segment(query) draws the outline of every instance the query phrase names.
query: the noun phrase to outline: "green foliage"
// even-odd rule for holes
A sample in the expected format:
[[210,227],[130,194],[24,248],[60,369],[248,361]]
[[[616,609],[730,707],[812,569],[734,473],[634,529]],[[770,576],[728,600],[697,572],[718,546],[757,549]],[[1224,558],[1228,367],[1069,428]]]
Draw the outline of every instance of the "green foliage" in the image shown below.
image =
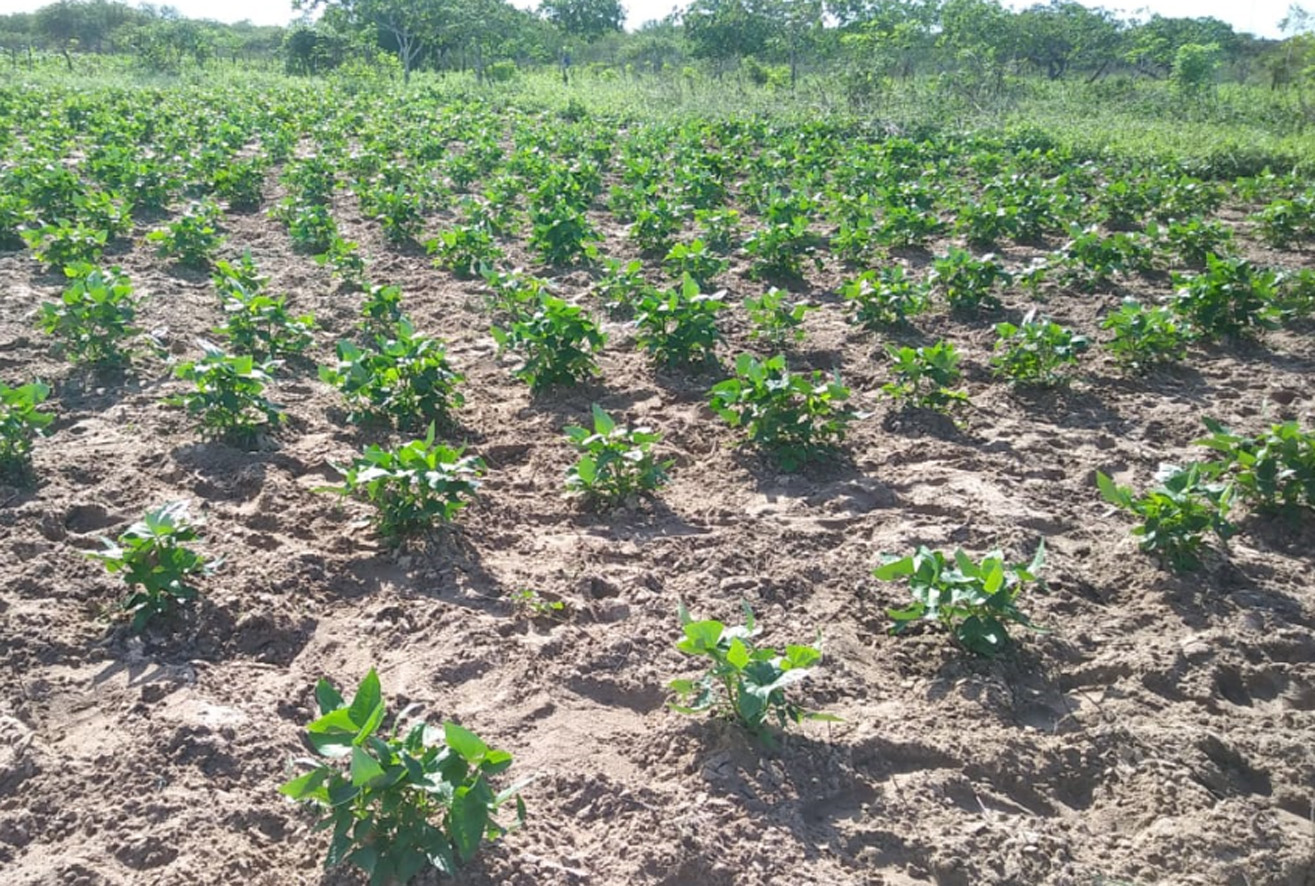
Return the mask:
[[600,238],[582,210],[567,200],[560,199],[550,204],[535,207],[531,214],[532,229],[528,244],[548,265],[565,266],[596,255],[596,243]]
[[566,427],[564,434],[581,456],[568,471],[566,485],[569,490],[580,492],[593,499],[609,502],[621,501],[636,493],[656,490],[667,481],[667,471],[674,462],[656,460],[651,449],[662,437],[645,426],[630,428],[619,424],[595,403],[592,407],[592,429],[576,426]]
[[820,270],[821,260],[817,253],[819,238],[810,231],[808,217],[800,215],[787,222],[776,223],[751,233],[744,243],[744,251],[751,259],[749,275],[756,279],[770,278],[792,280],[802,279],[804,275],[804,262],[809,259]]
[[638,260],[624,261],[616,259],[604,259],[604,274],[594,284],[593,291],[608,312],[614,316],[632,314],[636,305],[647,296],[656,293],[655,289],[646,279],[643,272],[643,264]]
[[786,302],[787,293],[773,286],[758,298],[746,298],[744,304],[752,325],[749,335],[750,339],[762,339],[775,346],[783,346],[789,341],[803,341],[806,335],[803,325],[804,316],[815,307],[805,302]]
[[148,512],[142,521],[132,525],[114,541],[103,539],[104,550],[87,555],[102,562],[111,574],[120,574],[131,590],[121,607],[131,616],[131,631],[140,632],[154,617],[169,614],[177,604],[195,600],[199,591],[189,583],[193,578],[209,575],[218,565],[186,546],[199,539],[197,528],[201,523],[190,518],[187,501],[178,501]]
[[429,866],[449,877],[472,860],[484,842],[497,840],[510,831],[495,818],[502,805],[515,801],[517,828],[525,822],[525,806],[519,795],[525,781],[495,793],[489,780],[509,769],[513,759],[508,752],[491,749],[473,733],[450,721],[440,731],[419,720],[406,722],[412,707],[397,715],[390,733],[382,728],[388,715],[378,675],[371,668],[348,704],[325,678],[314,687],[320,715],[307,726],[307,741],[321,760],[306,760],[314,769],[283,784],[279,792],[296,801],[312,803],[323,811],[317,829],[331,830],[332,838],[325,865],[330,868],[346,862],[367,874],[371,886],[408,883]]
[[722,253],[730,252],[740,240],[742,233],[741,213],[736,209],[708,209],[696,210],[694,215],[700,234],[700,239],[706,243],[711,250]]
[[351,407],[350,421],[379,419],[393,423],[403,430],[418,430],[433,422],[451,424],[451,413],[465,404],[459,387],[465,378],[450,366],[442,342],[416,333],[409,320],[402,318],[393,327],[390,334],[377,336],[373,348],[362,348],[349,341],[340,341],[336,348],[336,362],[319,368],[321,380],[342,392]]
[[287,311],[285,296],[273,297],[234,282],[221,296],[221,305],[226,320],[214,332],[226,337],[232,349],[265,361],[301,356],[312,343],[315,324],[313,316],[309,314],[294,316]]
[[362,187],[358,191],[362,213],[380,223],[386,239],[393,244],[411,243],[419,233],[423,224],[423,207],[421,197],[407,189],[406,183],[395,183],[377,182]]
[[1063,272],[1063,280],[1068,284],[1087,291],[1091,291],[1110,286],[1118,276],[1149,270],[1152,266],[1153,250],[1143,239],[1129,233],[1118,232],[1105,236],[1096,228],[1082,230],[1075,227],[1072,238],[1060,251],[1057,264]]
[[12,388],[0,382],[0,478],[15,480],[25,480],[30,470],[30,458],[35,438],[44,433],[54,421],[54,416],[39,409],[49,396],[51,388],[42,382],[34,382]]
[[701,287],[705,287],[712,279],[725,271],[729,266],[729,262],[715,255],[702,240],[696,239],[688,244],[678,243],[671,247],[664,260],[664,265],[668,272],[678,278],[689,276]]
[[1238,436],[1213,419],[1203,418],[1211,435],[1195,442],[1217,452],[1220,458],[1207,466],[1208,471],[1231,482],[1239,496],[1254,505],[1267,510],[1279,510],[1300,507],[1315,509],[1315,433],[1302,431],[1297,421],[1273,425],[1268,431],[1253,437]]
[[[1222,256],[1227,254],[1232,242],[1232,231],[1218,222],[1193,219],[1189,221],[1172,221],[1163,231],[1163,239],[1174,251],[1179,262],[1184,266],[1198,268],[1206,266],[1208,255]],[[1157,227],[1147,231],[1153,237],[1160,232]]]
[[65,274],[72,281],[57,303],[42,303],[38,327],[58,340],[60,350],[76,363],[106,365],[119,363],[126,359],[122,344],[141,330],[132,325],[135,318],[137,305],[129,279],[117,266],[106,270],[89,265],[81,264],[65,268]]
[[361,314],[361,328],[368,336],[391,335],[404,317],[401,305],[402,291],[398,285],[373,285],[362,305]]
[[451,523],[468,504],[480,485],[478,478],[484,473],[484,463],[477,457],[463,455],[463,450],[435,443],[435,428],[430,424],[426,439],[411,441],[393,450],[370,444],[350,466],[336,468],[343,476],[342,486],[321,487],[318,491],[346,496],[353,495],[370,503],[376,510],[374,521],[377,530],[389,543],[399,543],[404,537],[428,530],[436,523]]
[[497,245],[490,229],[486,225],[473,224],[454,226],[426,244],[427,251],[435,257],[435,265],[451,271],[462,279],[473,279],[482,276],[484,272],[494,267],[503,257],[503,252]]
[[697,680],[675,679],[668,686],[679,698],[671,706],[676,712],[693,715],[708,712],[734,720],[762,741],[773,742],[768,729],[773,719],[782,729],[790,722],[798,724],[806,720],[836,721],[833,715],[808,711],[787,698],[787,689],[808,677],[810,669],[822,659],[821,640],[811,645],[788,645],[784,651],[758,646],[756,639],[761,632],[751,608],[744,604],[745,624],[728,626],[716,620],[694,621],[682,603],[678,611],[684,638],[675,645],[684,654],[709,659],[709,670]]
[[266,168],[262,159],[255,158],[245,161],[233,160],[214,171],[209,185],[215,196],[225,201],[234,209],[255,209],[261,202],[266,172]]
[[1287,322],[1307,320],[1315,316],[1315,269],[1306,268],[1298,271],[1282,274],[1278,279],[1275,294],[1274,306]]
[[58,223],[23,230],[21,236],[36,260],[52,267],[66,267],[97,262],[109,238],[108,232],[103,229],[61,219]]
[[998,310],[1002,305],[996,293],[997,287],[1011,283],[1011,275],[990,253],[979,259],[964,250],[952,248],[945,257],[935,260],[928,281],[931,287],[941,291],[952,311],[963,313],[973,313],[985,310]]
[[1190,321],[1195,333],[1211,339],[1227,336],[1241,337],[1256,329],[1271,329],[1279,326],[1279,311],[1276,304],[1278,278],[1274,271],[1259,269],[1245,258],[1219,258],[1209,254],[1204,272],[1190,277],[1174,276],[1174,284],[1178,288],[1172,303],[1174,310]]
[[939,622],[963,648],[978,655],[994,656],[1008,649],[1012,643],[1007,628],[1008,623],[1016,623],[1035,630],[1039,630],[1018,607],[1018,599],[1026,583],[1035,581],[1044,563],[1045,547],[1043,540],[1030,564],[1007,565],[1000,551],[991,551],[978,563],[961,550],[956,550],[952,560],[940,552],[921,547],[910,557],[883,556],[883,564],[874,570],[874,576],[882,582],[906,578],[914,602],[909,607],[887,610],[895,623],[890,632],[898,634],[922,620]]
[[852,322],[874,331],[902,325],[911,317],[926,309],[928,301],[925,289],[906,275],[904,269],[899,265],[877,270],[870,270],[841,285],[839,292],[847,304]]
[[962,374],[958,367],[960,358],[952,343],[941,341],[933,345],[917,347],[887,345],[887,352],[893,362],[891,369],[894,380],[881,387],[884,392],[903,405],[944,411],[954,405],[968,402],[967,392],[950,390],[960,381]]
[[1111,331],[1113,336],[1107,346],[1121,366],[1135,372],[1144,372],[1156,365],[1180,361],[1185,357],[1190,331],[1172,310],[1166,307],[1147,307],[1132,299],[1125,299],[1118,310],[1110,313],[1102,324],[1102,328]]
[[746,353],[736,359],[735,376],[714,386],[709,393],[711,408],[734,428],[743,428],[749,442],[770,452],[786,470],[793,471],[808,463],[828,456],[842,443],[849,423],[864,416],[843,406],[851,391],[840,382],[838,375],[828,379],[816,370],[810,376],[791,373],[783,356],[778,355],[761,362]]
[[1157,554],[1173,571],[1190,571],[1199,567],[1205,532],[1213,532],[1223,542],[1234,534],[1235,528],[1227,519],[1234,493],[1231,484],[1210,482],[1209,471],[1194,463],[1186,468],[1170,465],[1162,466],[1156,477],[1159,486],[1139,496],[1130,488],[1118,486],[1104,473],[1097,472],[1097,483],[1105,500],[1134,514],[1143,521],[1131,530],[1140,540],[1140,549]]
[[528,383],[532,392],[538,393],[551,386],[576,384],[598,374],[595,355],[605,344],[606,337],[584,309],[553,296],[542,294],[531,313],[523,314],[505,329],[494,326],[491,331],[500,351],[515,350],[523,356],[523,363],[513,374]]
[[337,226],[327,204],[288,199],[283,201],[272,210],[270,214],[285,224],[294,247],[297,251],[317,255],[328,255],[340,261],[349,251],[339,244],[340,238]]
[[1264,243],[1278,249],[1286,249],[1295,244],[1315,237],[1315,192],[1309,192],[1292,199],[1280,198],[1268,204],[1259,212],[1250,216],[1249,220],[1255,224],[1258,235]]
[[222,235],[217,231],[223,213],[216,204],[208,202],[193,203],[182,215],[172,222],[147,234],[145,240],[155,244],[159,253],[184,265],[199,268],[208,267],[214,253],[223,241]]
[[165,399],[166,404],[184,407],[197,421],[197,425],[203,435],[215,437],[237,445],[250,446],[283,420],[282,408],[263,396],[275,364],[258,362],[252,355],[231,356],[209,342],[200,341],[204,354],[203,359],[182,363],[175,371],[175,377],[193,383],[192,390]]
[[312,257],[316,263],[329,269],[332,277],[350,291],[360,291],[366,289],[365,262],[356,243],[344,240],[334,232],[325,250]]
[[627,235],[635,241],[643,252],[661,254],[666,252],[672,247],[672,242],[682,227],[683,208],[664,199],[657,198],[646,201],[636,211]]
[[635,324],[638,344],[660,362],[670,365],[706,364],[715,360],[715,347],[721,337],[716,315],[726,304],[719,299],[720,293],[709,295],[702,294],[698,285],[692,278],[685,277],[680,287],[646,293],[636,307]]
[[1063,369],[1078,362],[1078,355],[1087,348],[1087,339],[1050,320],[1036,319],[1034,310],[1029,312],[1019,325],[1003,322],[996,326],[997,335],[996,352],[991,362],[994,374],[1006,377],[1019,384],[1043,386],[1053,386],[1067,383],[1068,377]]

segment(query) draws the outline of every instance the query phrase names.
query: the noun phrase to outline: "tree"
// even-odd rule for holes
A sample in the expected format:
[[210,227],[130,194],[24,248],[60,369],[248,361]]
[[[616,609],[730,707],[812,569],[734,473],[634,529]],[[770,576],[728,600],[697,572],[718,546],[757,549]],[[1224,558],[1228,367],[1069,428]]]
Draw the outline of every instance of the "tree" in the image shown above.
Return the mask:
[[1117,23],[1108,11],[1094,10],[1071,0],[1052,0],[1051,4],[1034,6],[1017,14],[1018,50],[1021,57],[1052,80],[1060,79],[1072,68],[1094,71],[1094,79],[1114,60],[1120,37]]
[[774,24],[754,0],[693,0],[682,16],[685,34],[695,57],[725,61],[763,53],[774,30]]
[[566,34],[589,41],[596,39],[607,33],[621,31],[626,13],[618,0],[541,0],[538,13]]
[[409,83],[412,70],[428,43],[435,42],[444,29],[444,7],[436,0],[294,0],[294,8],[308,12],[322,7],[330,24],[345,30],[373,30],[387,38],[397,53],[403,69],[404,82]]

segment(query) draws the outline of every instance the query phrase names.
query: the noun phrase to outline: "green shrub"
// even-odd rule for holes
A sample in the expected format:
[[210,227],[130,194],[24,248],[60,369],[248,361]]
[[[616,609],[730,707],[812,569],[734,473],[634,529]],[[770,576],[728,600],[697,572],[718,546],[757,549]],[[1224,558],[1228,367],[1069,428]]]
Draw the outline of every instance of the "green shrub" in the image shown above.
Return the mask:
[[1122,367],[1137,372],[1144,372],[1156,365],[1180,361],[1186,356],[1187,344],[1191,336],[1189,330],[1173,311],[1165,307],[1146,307],[1132,299],[1125,299],[1119,310],[1109,313],[1101,327],[1112,332],[1113,337],[1107,346]]

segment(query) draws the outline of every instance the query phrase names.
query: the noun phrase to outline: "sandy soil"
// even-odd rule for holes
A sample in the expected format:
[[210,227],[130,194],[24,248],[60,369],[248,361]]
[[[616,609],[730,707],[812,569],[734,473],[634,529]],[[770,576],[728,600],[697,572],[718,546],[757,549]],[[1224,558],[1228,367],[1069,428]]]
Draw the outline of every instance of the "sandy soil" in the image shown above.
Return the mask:
[[[1185,366],[1130,380],[1094,348],[1069,391],[1027,396],[989,378],[992,325],[924,315],[912,336],[949,337],[965,354],[972,405],[960,429],[899,420],[878,390],[887,379],[882,337],[849,327],[834,291],[838,267],[814,276],[805,294],[817,302],[794,365],[842,371],[871,417],[854,427],[845,460],[788,476],[744,449],[703,403],[716,376],[654,370],[623,323],[611,321],[598,383],[533,399],[494,352],[479,283],[460,283],[416,253],[389,249],[344,196],[337,215],[370,257],[375,280],[399,283],[420,329],[449,340],[451,358],[468,379],[460,437],[490,465],[483,493],[455,530],[392,555],[358,525],[366,510],[314,492],[367,438],[343,421],[342,401],[310,371],[288,372],[275,391],[292,419],[272,451],[250,452],[205,442],[160,397],[179,389],[164,362],[143,357],[124,379],[87,378],[52,355],[31,314],[60,284],[19,253],[0,253],[0,378],[50,378],[57,424],[34,454],[39,487],[0,494],[0,880],[9,885],[357,883],[349,871],[321,872],[327,840],[307,812],[277,796],[313,711],[312,684],[323,675],[346,687],[377,666],[392,710],[420,701],[433,719],[455,718],[516,757],[514,772],[541,776],[526,792],[530,827],[486,851],[460,879],[465,884],[1148,884],[1315,885],[1315,585],[1311,580],[1315,522],[1246,517],[1246,531],[1198,574],[1175,578],[1136,550],[1128,519],[1102,504],[1093,482],[1096,469],[1142,486],[1160,462],[1191,457],[1204,414],[1246,431],[1315,413],[1315,340],[1308,329],[1266,334],[1260,342],[1195,349]],[[666,681],[694,671],[674,648],[680,599],[701,615],[734,618],[747,599],[776,643],[808,640],[821,628],[827,657],[801,698],[844,722],[806,726],[765,751],[729,725],[668,712]],[[1045,587],[1024,602],[1049,634],[1025,636],[1017,654],[992,661],[969,658],[935,630],[892,638],[883,610],[904,600],[903,587],[870,578],[880,554],[926,545],[1028,556],[1042,537],[1050,550]],[[203,550],[226,560],[198,605],[134,638],[113,611],[123,586],[83,555],[152,507],[180,498],[206,518]],[[599,515],[562,495],[571,454],[560,429],[585,419],[591,402],[663,432],[673,480],[657,499]],[[318,360],[354,324],[360,296],[342,292],[260,212],[228,216],[226,256],[248,249],[293,307],[319,318]],[[180,357],[221,318],[206,276],[170,268],[139,242],[115,259],[147,297],[143,320]],[[1044,310],[1099,340],[1099,318],[1124,292],[1054,294]],[[723,362],[753,345],[739,299],[760,291],[740,263],[719,281],[731,294]],[[509,595],[525,588],[568,603],[570,616],[554,622],[517,612]],[[586,300],[588,273],[556,274],[562,293]],[[605,215],[609,256],[636,254]],[[1020,290],[1007,294],[1008,317],[1028,306]],[[1294,267],[1310,256],[1256,253]]]

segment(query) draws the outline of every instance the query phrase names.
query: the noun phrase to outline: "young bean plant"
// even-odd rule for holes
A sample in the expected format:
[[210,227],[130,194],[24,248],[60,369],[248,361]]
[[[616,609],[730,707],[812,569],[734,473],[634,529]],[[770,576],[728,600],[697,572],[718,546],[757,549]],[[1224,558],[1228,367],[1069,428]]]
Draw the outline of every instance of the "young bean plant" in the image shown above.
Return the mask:
[[960,381],[962,374],[958,367],[960,358],[952,343],[941,341],[933,345],[917,347],[887,345],[887,352],[893,362],[891,369],[895,379],[882,387],[883,391],[903,406],[944,411],[953,406],[968,402],[967,392],[951,390]]
[[735,721],[764,743],[772,745],[775,741],[769,730],[773,720],[783,729],[790,722],[798,724],[806,720],[837,721],[834,715],[806,710],[787,697],[787,689],[808,677],[811,667],[822,659],[820,639],[813,645],[790,645],[783,651],[757,646],[756,639],[761,632],[751,608],[744,604],[745,624],[728,626],[716,620],[694,620],[682,603],[678,609],[683,637],[675,646],[684,654],[709,659],[709,669],[698,680],[678,679],[668,684],[679,700],[669,706],[676,712],[693,715],[709,712]]
[[667,482],[667,471],[674,462],[656,460],[651,448],[661,441],[661,436],[646,427],[627,427],[619,424],[595,403],[592,407],[592,429],[579,426],[568,426],[563,432],[581,456],[568,471],[566,485],[570,491],[582,493],[594,501],[617,502],[637,493],[654,491]]
[[744,305],[751,323],[749,338],[763,340],[776,347],[785,346],[789,341],[802,342],[806,336],[803,322],[805,315],[815,307],[805,302],[790,302],[786,300],[787,293],[773,286],[757,298],[745,298]]
[[103,539],[104,550],[87,555],[103,563],[110,573],[120,575],[131,591],[120,607],[131,617],[130,630],[140,633],[154,617],[168,614],[180,603],[189,602],[197,598],[198,590],[191,583],[195,578],[207,576],[220,565],[218,561],[211,561],[186,545],[199,539],[197,529],[202,522],[190,518],[187,501],[178,501],[148,512],[142,521],[132,525],[114,541]]
[[883,582],[906,578],[913,602],[909,607],[887,610],[894,623],[890,633],[899,634],[920,621],[931,621],[941,624],[963,648],[978,655],[993,656],[1007,650],[1012,642],[1006,625],[1015,623],[1034,630],[1039,629],[1018,607],[1018,599],[1026,583],[1035,582],[1045,560],[1045,547],[1042,541],[1030,564],[1007,565],[1000,551],[992,551],[977,563],[960,549],[951,558],[922,546],[913,555],[904,557],[884,556],[882,564],[874,570],[874,576]]
[[[384,728],[388,715],[378,675],[372,668],[358,687],[349,705],[326,678],[316,684],[315,695],[320,715],[307,726],[306,740],[318,758],[301,761],[314,768],[279,787],[283,796],[318,807],[321,817],[317,829],[333,833],[324,866],[329,869],[345,863],[362,870],[371,886],[405,885],[430,866],[443,876],[454,876],[461,866],[471,861],[485,842],[497,840],[524,823],[526,811],[519,792],[529,781],[522,781],[495,793],[490,780],[509,769],[513,759],[508,752],[492,749],[470,731],[450,721],[438,730],[420,719],[409,719],[415,709],[409,707],[394,718],[391,731]],[[499,809],[514,800],[516,822],[508,828],[497,821]]]
[[12,481],[27,480],[31,470],[30,458],[35,438],[44,434],[54,420],[55,416],[38,408],[45,402],[51,391],[49,386],[41,382],[34,382],[12,388],[0,382],[0,477]]
[[184,407],[196,420],[202,434],[242,446],[251,446],[283,420],[282,408],[264,397],[265,386],[270,383],[274,363],[260,363],[250,355],[232,356],[209,342],[200,341],[204,356],[199,360],[182,363],[175,371],[176,377],[192,383],[194,389],[165,399],[168,405]]
[[736,359],[735,376],[714,386],[709,393],[711,408],[734,428],[743,428],[748,442],[767,450],[788,471],[797,470],[807,463],[830,456],[843,441],[849,423],[864,415],[844,407],[851,394],[837,376],[827,379],[819,370],[807,375],[791,373],[783,356],[778,355],[761,362],[751,355],[743,354]]
[[381,536],[391,544],[399,544],[406,536],[428,531],[435,523],[450,524],[467,505],[478,489],[485,466],[479,457],[463,455],[463,450],[435,443],[435,429],[431,424],[425,439],[412,441],[394,449],[371,445],[349,466],[336,468],[343,476],[343,485],[322,487],[316,491],[361,498],[376,508],[374,523]]
[[997,325],[996,353],[991,362],[994,375],[1007,377],[1019,385],[1052,386],[1066,384],[1068,380],[1065,368],[1078,363],[1078,355],[1087,348],[1087,339],[1047,319],[1037,320],[1034,309],[1028,313],[1019,326],[1005,321]]
[[86,264],[79,264],[65,268],[65,274],[72,281],[57,303],[46,302],[41,306],[39,322],[40,328],[57,339],[59,349],[75,363],[104,366],[122,363],[127,356],[123,348],[124,342],[141,331],[133,325],[136,315],[137,304],[130,281],[117,266],[105,270]]
[[1224,543],[1236,532],[1236,527],[1227,519],[1234,495],[1234,485],[1227,483],[1213,482],[1212,471],[1196,463],[1186,467],[1163,465],[1155,478],[1160,485],[1139,496],[1130,488],[1116,485],[1105,473],[1097,472],[1097,484],[1105,500],[1140,517],[1142,522],[1133,528],[1132,533],[1140,539],[1140,549],[1157,555],[1174,571],[1191,571],[1200,567],[1205,533],[1212,532]]
[[584,309],[553,296],[542,295],[533,312],[513,321],[507,328],[493,327],[491,331],[500,351],[514,350],[522,356],[522,365],[513,373],[525,382],[535,394],[555,385],[573,385],[599,373],[595,355],[605,345],[606,337]]

